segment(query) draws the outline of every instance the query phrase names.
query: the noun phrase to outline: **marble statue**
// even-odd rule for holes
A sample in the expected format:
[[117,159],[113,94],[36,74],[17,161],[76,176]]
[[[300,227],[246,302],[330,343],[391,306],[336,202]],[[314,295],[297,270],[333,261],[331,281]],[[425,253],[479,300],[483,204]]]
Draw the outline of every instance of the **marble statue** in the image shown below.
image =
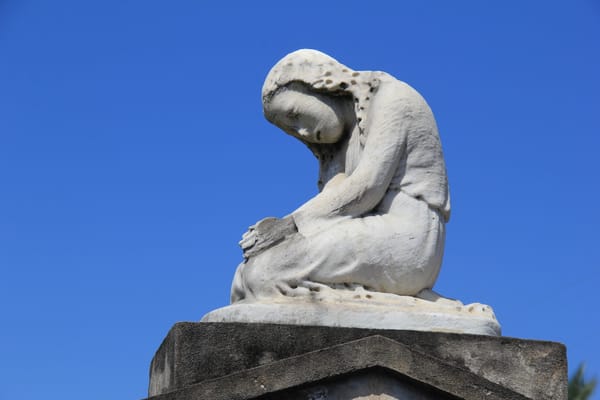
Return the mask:
[[499,334],[499,327],[490,308],[480,304],[467,305],[442,297],[431,290],[439,274],[444,250],[445,226],[450,216],[450,201],[446,170],[436,123],[431,110],[420,94],[408,85],[383,72],[354,71],[320,51],[304,49],[285,56],[269,72],[262,90],[263,109],[266,119],[305,144],[319,161],[318,194],[284,218],[265,218],[249,228],[240,242],[245,258],[235,273],[231,294],[232,305],[208,314],[203,321],[271,322],[455,331],[472,333]]

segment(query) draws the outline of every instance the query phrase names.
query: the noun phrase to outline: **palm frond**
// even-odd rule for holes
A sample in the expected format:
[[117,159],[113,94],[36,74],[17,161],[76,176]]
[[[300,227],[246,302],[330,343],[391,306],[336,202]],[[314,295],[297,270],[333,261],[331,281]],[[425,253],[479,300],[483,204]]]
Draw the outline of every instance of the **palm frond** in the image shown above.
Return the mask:
[[589,400],[596,387],[597,383],[597,379],[594,377],[586,381],[585,374],[585,364],[581,363],[578,367],[574,374],[573,374],[569,380],[568,389],[568,400]]

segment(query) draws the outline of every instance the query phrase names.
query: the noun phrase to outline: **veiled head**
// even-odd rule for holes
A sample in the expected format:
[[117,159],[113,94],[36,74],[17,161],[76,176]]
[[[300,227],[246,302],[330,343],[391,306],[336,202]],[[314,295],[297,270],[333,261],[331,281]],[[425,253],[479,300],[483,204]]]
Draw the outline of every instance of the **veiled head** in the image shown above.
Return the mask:
[[[371,72],[361,72],[352,70],[331,57],[319,51],[307,49],[302,49],[289,54],[280,60],[271,70],[267,76],[262,91],[263,108],[267,119],[277,124],[272,118],[274,109],[280,110],[281,106],[292,104],[292,97],[299,99],[306,99],[306,96],[312,95],[315,99],[310,108],[314,110],[318,101],[322,106],[319,115],[327,114],[327,107],[335,109],[336,98],[348,98],[353,104],[354,119],[362,133],[370,99],[377,89],[379,81]],[[280,93],[287,97],[286,101],[281,100]],[[328,122],[329,126],[335,119],[329,114],[331,118]],[[288,91],[301,93],[298,95],[284,92]],[[290,109],[290,115],[294,116],[294,111]],[[312,135],[316,140],[316,130]],[[289,133],[288,129],[281,127]]]

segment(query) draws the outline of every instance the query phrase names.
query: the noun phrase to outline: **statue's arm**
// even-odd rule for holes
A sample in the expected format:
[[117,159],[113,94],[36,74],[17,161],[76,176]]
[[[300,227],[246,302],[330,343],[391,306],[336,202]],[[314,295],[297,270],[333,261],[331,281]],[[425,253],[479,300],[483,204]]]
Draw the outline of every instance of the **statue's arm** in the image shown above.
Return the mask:
[[326,220],[338,216],[358,217],[374,209],[384,196],[395,173],[406,146],[407,132],[416,116],[411,96],[404,93],[407,89],[399,81],[383,82],[372,102],[368,122],[369,134],[359,164],[349,177],[338,177],[326,185],[324,190],[291,214],[301,233],[311,226],[326,224]]

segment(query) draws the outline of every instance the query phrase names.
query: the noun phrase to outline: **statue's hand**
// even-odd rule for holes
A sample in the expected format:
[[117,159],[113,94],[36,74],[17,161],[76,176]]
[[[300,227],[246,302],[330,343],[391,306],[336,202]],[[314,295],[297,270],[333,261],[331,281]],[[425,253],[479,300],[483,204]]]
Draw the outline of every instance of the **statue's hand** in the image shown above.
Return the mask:
[[242,235],[242,239],[239,243],[240,247],[245,251],[251,248],[255,245],[258,240],[259,232],[265,232],[270,224],[278,219],[274,217],[268,217],[259,221],[253,225],[249,227],[247,232]]
[[243,251],[245,251],[250,248],[253,247],[256,242],[257,238],[256,236],[255,225],[249,227],[247,232],[245,232],[242,236],[242,240],[238,242]]
[[245,258],[247,259],[281,242],[286,236],[297,232],[297,228],[291,216],[280,219],[270,217],[266,218],[249,227],[249,229],[242,237],[242,239],[239,243],[242,248]]

